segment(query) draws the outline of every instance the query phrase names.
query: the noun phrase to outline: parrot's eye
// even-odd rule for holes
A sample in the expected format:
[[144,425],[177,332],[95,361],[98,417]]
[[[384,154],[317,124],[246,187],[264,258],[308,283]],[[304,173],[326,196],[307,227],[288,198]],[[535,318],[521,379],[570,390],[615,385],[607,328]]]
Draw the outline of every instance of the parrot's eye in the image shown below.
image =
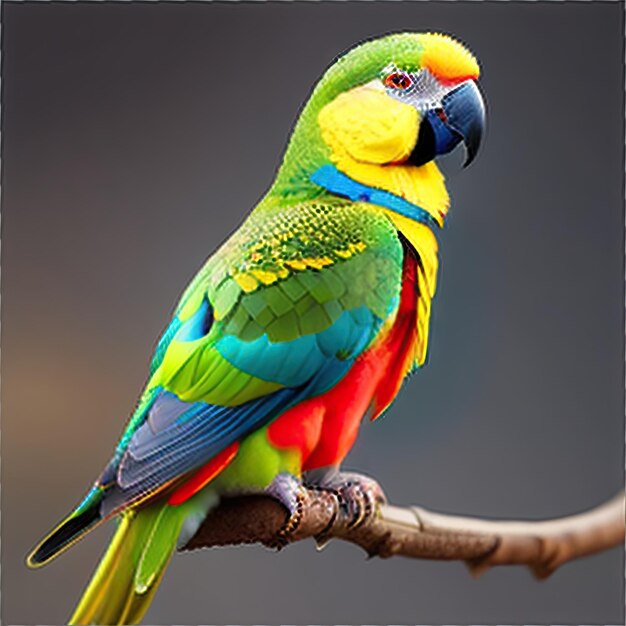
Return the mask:
[[411,86],[413,82],[411,78],[406,72],[395,71],[385,76],[384,81],[385,86],[392,89],[403,90],[407,89]]

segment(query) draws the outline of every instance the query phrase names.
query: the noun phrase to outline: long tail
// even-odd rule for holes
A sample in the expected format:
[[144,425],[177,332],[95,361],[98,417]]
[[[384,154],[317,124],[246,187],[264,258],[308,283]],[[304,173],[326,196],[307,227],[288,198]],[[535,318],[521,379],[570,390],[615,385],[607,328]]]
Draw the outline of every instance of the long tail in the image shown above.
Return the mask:
[[188,511],[186,506],[175,507],[161,501],[139,510],[131,510],[123,513],[116,532],[70,620],[69,624],[137,624],[146,612],[176,545]]
[[104,521],[100,511],[105,490],[96,485],[87,495],[80,505],[48,534],[33,550],[27,558],[27,565],[32,568],[37,568],[44,565],[67,549],[80,539],[88,532]]

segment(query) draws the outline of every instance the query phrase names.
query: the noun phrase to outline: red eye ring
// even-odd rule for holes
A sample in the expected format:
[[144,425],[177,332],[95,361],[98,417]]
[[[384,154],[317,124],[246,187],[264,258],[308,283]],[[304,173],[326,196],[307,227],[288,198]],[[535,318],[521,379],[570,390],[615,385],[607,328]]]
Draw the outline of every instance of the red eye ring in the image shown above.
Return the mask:
[[384,82],[385,86],[392,89],[405,90],[409,88],[412,84],[412,79],[407,73],[395,71],[389,74],[384,78]]

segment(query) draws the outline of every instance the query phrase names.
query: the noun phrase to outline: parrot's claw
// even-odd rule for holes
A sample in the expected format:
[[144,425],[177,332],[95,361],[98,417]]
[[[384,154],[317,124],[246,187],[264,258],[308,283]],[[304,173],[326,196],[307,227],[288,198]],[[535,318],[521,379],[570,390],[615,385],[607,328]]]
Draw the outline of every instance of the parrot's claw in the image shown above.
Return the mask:
[[273,545],[279,549],[285,546],[288,542],[288,537],[297,530],[300,524],[302,517],[302,505],[306,491],[299,479],[293,475],[288,473],[281,473],[276,476],[266,490],[267,495],[271,496],[280,502],[289,512],[289,516],[278,532],[277,538]]
[[322,472],[316,471],[306,474],[306,485],[319,489],[333,491],[339,500],[339,515],[344,516],[347,520],[348,527],[356,528],[366,523],[377,514],[379,505],[387,502],[383,491],[379,484],[372,478],[356,473],[341,472],[332,469]]

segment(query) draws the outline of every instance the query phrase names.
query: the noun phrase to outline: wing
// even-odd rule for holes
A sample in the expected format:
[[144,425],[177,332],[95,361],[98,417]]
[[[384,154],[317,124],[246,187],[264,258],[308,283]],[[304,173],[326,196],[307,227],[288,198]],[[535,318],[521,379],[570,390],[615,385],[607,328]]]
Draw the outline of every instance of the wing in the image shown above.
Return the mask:
[[354,361],[376,337],[384,323],[396,312],[401,283],[402,247],[392,224],[382,213],[366,205],[308,203],[276,212],[254,213],[236,234],[210,259],[185,292],[171,322],[157,346],[151,367],[151,376],[144,396],[117,448],[115,458],[100,479],[110,489],[104,514],[113,512],[170,484],[173,480],[202,465],[225,448],[265,424],[298,401],[325,392],[345,375]]

